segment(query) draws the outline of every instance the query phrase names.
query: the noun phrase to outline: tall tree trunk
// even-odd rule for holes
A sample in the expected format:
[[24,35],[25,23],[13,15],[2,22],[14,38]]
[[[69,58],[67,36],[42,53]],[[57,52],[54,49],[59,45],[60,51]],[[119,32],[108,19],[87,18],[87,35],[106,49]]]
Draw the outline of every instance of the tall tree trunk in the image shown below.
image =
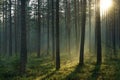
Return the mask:
[[59,70],[60,68],[60,46],[59,43],[60,45],[59,36],[59,0],[56,0],[56,70]]
[[91,52],[91,0],[89,0],[89,52]]
[[85,32],[86,18],[86,3],[87,5],[86,0],[83,0],[82,3],[82,15],[81,18],[82,18],[81,22],[82,20],[81,25],[81,40],[80,51],[80,55],[79,64],[82,65],[84,64],[84,51],[85,37]]
[[15,53],[17,56],[17,1],[15,0],[15,9],[14,18],[15,30]]
[[4,45],[5,47],[4,42],[4,33],[5,21],[5,10],[4,5],[5,7],[5,1],[3,0],[2,10],[3,12],[3,17],[2,15],[3,20],[3,24],[2,27],[3,25],[2,31],[2,35],[1,33],[2,37],[2,45],[1,50],[2,48],[1,52],[4,53],[4,47],[5,49]]
[[66,8],[67,12],[66,19],[67,19],[67,23],[66,24],[67,30],[68,42],[68,53],[71,54],[70,47],[70,38],[71,26],[70,28],[71,24],[70,26],[71,19],[70,10],[70,1],[68,0],[66,0],[66,6],[67,10]]
[[26,36],[27,31],[26,33],[27,29],[26,31],[26,0],[21,0],[21,47],[20,60],[20,72],[21,74],[25,73],[26,69],[27,57],[27,44],[26,40],[28,40],[26,38],[27,34]]
[[17,48],[17,53],[21,54],[20,53],[20,51],[21,47],[20,49],[21,45],[21,14],[20,10],[21,10],[20,4],[20,0],[17,0],[17,15],[16,13],[17,19],[16,18],[17,22],[16,20],[17,24],[16,22],[17,26],[17,32],[16,30],[17,34],[16,33],[17,37],[16,35],[17,39],[17,45],[15,46],[17,46],[16,50]]
[[112,37],[113,35],[112,39],[113,47],[113,51],[115,58],[117,57],[116,52],[116,24],[115,13],[115,9],[116,9],[114,5],[113,10],[113,15],[112,24],[113,22],[112,29]]
[[68,53],[68,44],[67,31],[67,0],[65,0],[65,32],[66,42],[65,40],[66,44],[66,53]]
[[75,31],[76,43],[76,54],[78,51],[78,45],[77,47],[78,43],[78,32],[77,34],[78,28],[77,30],[78,26],[77,23],[78,19],[77,16],[78,18],[77,13],[77,2],[78,1],[74,0],[74,8],[75,12],[74,10],[75,14]]
[[97,64],[101,64],[102,60],[101,47],[101,27],[100,14],[100,0],[97,0],[96,7],[96,26],[95,24],[96,28],[96,39],[97,47],[96,45],[97,49]]
[[9,0],[9,56],[12,56],[12,22],[11,11],[11,7],[12,3],[11,0]]
[[38,0],[38,49],[37,56],[40,57],[40,53],[41,49],[40,51],[41,39],[40,40],[41,37],[41,26],[40,23],[41,23],[40,19],[41,21],[40,16],[40,0]]
[[[1,50],[2,44],[1,40],[2,42],[2,27],[0,27],[0,59],[1,61],[1,56],[2,50],[1,52],[2,48]],[[2,26],[2,21],[0,19],[0,26]],[[3,8],[1,6],[0,4],[0,8]],[[0,18],[2,18],[1,16]]]
[[7,23],[8,17],[7,13],[8,15],[7,8],[8,10],[7,4],[8,6],[7,0],[5,0],[5,21],[4,34],[4,54],[7,54],[7,38],[8,40],[7,31],[7,27],[8,21]]
[[49,12],[49,6],[50,8],[49,4],[49,0],[47,0],[48,5],[46,6],[48,6],[47,11],[48,9],[47,16],[47,38],[48,36],[47,41],[47,54],[49,54],[49,25],[50,27],[49,20],[49,15],[50,17]]
[[55,59],[55,44],[54,31],[54,0],[52,0],[52,49],[53,59]]

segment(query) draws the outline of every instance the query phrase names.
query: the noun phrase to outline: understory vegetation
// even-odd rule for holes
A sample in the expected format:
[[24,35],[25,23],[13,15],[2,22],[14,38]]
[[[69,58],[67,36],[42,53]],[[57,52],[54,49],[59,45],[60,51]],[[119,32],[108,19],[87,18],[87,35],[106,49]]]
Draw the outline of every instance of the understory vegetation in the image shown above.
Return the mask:
[[54,60],[52,60],[51,56],[48,57],[44,56],[40,58],[38,58],[33,55],[32,55],[28,58],[27,71],[24,75],[20,76],[19,73],[19,58],[17,57],[7,58],[7,61],[6,58],[1,58],[0,63],[0,80],[80,80],[78,79],[83,80],[119,80],[120,78],[120,67],[119,61],[120,63],[120,59],[119,57],[115,59],[113,57],[111,60],[110,56],[103,58],[103,63],[101,65],[97,65],[95,59],[96,57],[87,53],[85,55],[85,64],[83,66],[79,66],[78,63],[78,57],[71,54],[72,57],[67,56],[69,55],[64,55],[64,53],[62,53],[61,56],[61,69],[59,70],[55,70],[55,64]]

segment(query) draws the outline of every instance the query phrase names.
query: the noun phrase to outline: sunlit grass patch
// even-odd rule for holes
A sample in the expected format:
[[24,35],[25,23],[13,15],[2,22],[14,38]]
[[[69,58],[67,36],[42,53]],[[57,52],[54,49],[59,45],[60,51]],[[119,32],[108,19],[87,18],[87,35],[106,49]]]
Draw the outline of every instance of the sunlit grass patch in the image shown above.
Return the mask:
[[[55,71],[55,61],[51,59],[53,58],[50,56],[42,57],[38,58],[34,56],[29,57],[28,60],[27,67],[27,71],[25,75],[21,77],[22,76],[16,75],[14,74],[16,73],[12,73],[13,76],[9,77],[0,77],[1,80],[6,80],[4,79],[11,80],[115,80],[120,79],[119,77],[120,75],[120,63],[119,65],[120,60],[119,58],[115,59],[112,59],[108,58],[107,60],[103,60],[103,63],[100,65],[96,65],[96,58],[95,54],[91,53],[93,54],[87,52],[86,54],[85,52],[85,64],[82,66],[78,65],[79,60],[79,56],[77,56],[73,54],[70,55],[66,54],[61,54],[61,66],[60,70]],[[6,62],[4,59],[0,62],[4,65],[4,67],[0,67],[0,70],[3,72],[2,70],[7,69],[14,72],[17,68],[16,68],[18,64],[18,59],[13,58],[15,59],[8,59],[10,60]],[[6,65],[7,64],[11,65],[15,64],[15,68],[14,66],[13,68]],[[7,74],[11,74],[11,72],[5,72],[5,75]]]

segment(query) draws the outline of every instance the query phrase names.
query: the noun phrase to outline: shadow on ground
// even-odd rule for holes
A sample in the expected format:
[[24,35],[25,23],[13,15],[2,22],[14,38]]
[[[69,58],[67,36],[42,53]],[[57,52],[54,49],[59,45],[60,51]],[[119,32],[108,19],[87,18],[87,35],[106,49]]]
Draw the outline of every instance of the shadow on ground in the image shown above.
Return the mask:
[[[82,65],[84,66],[77,65],[74,71],[72,72],[67,76],[66,76],[65,80],[97,80],[98,76],[99,78],[100,65],[95,65],[94,69],[92,68],[88,69],[86,68],[90,66]],[[90,75],[90,73],[91,73],[91,74]]]
[[96,64],[94,69],[90,72],[92,72],[92,74],[89,78],[88,76],[88,80],[97,80],[98,78],[99,76],[100,78],[100,69],[101,65]]

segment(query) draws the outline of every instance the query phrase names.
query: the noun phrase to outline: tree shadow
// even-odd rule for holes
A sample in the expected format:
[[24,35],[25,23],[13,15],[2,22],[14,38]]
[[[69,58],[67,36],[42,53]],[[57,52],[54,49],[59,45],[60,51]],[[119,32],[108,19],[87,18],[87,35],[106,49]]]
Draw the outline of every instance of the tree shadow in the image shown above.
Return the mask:
[[50,78],[50,77],[56,73],[56,70],[47,75],[43,78],[40,80],[45,80]]
[[90,72],[92,72],[92,74],[89,78],[88,76],[88,80],[97,80],[100,74],[100,69],[101,65],[100,64],[96,64],[94,69]]
[[[26,75],[27,77],[32,77],[35,78],[40,76],[44,76],[45,75],[46,77],[48,76],[49,77],[48,75],[52,75],[54,73],[54,64],[53,64],[53,61],[49,59],[46,58],[44,59],[35,58],[35,59],[33,59],[32,61],[30,61],[28,66],[28,70]],[[47,76],[46,75],[47,75]]]
[[110,62],[109,61],[109,66],[110,64],[113,69],[111,73],[115,76],[112,76],[114,80],[120,80],[120,59],[118,58],[112,58]]
[[84,74],[82,75],[87,74],[84,70],[86,69],[86,66],[85,65],[81,66],[82,65],[77,65],[74,71],[69,74],[69,75],[65,77],[65,80],[80,80],[80,78],[84,80],[84,79],[87,80],[97,80],[100,74],[100,69],[101,65],[95,64],[95,68],[90,72],[92,73],[89,77],[89,75],[83,77],[81,74]]
[[83,68],[84,68],[84,65],[77,65],[74,71],[69,74],[69,75],[65,77],[65,80],[79,80],[79,76],[76,76],[77,73],[81,73]]

